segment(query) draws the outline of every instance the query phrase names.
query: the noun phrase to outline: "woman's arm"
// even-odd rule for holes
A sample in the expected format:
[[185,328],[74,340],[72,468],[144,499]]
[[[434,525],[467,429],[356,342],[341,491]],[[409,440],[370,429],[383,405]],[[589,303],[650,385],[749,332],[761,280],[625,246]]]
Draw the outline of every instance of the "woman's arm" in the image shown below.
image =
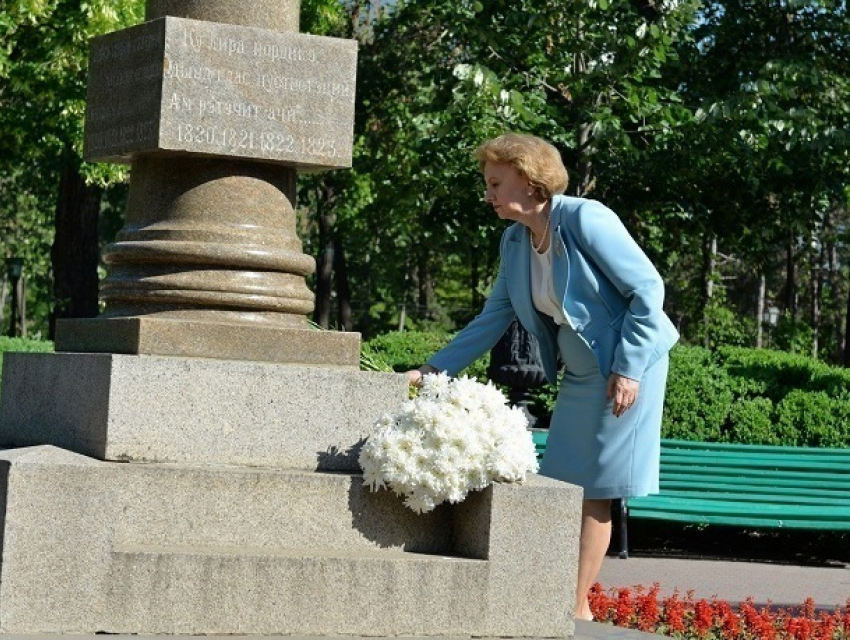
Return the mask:
[[494,287],[481,312],[454,337],[448,345],[429,358],[428,365],[439,371],[444,371],[453,376],[457,374],[492,348],[505,332],[516,316],[509,297],[503,261],[498,273]]

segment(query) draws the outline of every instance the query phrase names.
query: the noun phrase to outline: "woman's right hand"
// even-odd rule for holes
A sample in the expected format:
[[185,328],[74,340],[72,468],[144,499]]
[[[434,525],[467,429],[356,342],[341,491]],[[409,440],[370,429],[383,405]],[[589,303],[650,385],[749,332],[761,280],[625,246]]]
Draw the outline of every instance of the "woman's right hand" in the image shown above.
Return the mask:
[[423,377],[423,373],[418,369],[416,369],[407,371],[405,375],[406,375],[408,382],[411,386],[420,387],[422,383]]
[[435,368],[427,364],[415,369],[404,372],[411,386],[421,387],[423,381],[424,375],[438,372]]

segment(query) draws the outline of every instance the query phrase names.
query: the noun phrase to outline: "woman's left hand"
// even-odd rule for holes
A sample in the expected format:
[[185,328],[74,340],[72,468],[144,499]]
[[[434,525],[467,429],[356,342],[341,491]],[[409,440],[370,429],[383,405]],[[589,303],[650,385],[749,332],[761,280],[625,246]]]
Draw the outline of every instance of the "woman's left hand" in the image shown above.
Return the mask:
[[613,400],[613,412],[616,417],[619,417],[634,404],[637,398],[640,384],[639,381],[631,379],[616,373],[612,373],[609,378],[607,389],[607,396],[609,400]]

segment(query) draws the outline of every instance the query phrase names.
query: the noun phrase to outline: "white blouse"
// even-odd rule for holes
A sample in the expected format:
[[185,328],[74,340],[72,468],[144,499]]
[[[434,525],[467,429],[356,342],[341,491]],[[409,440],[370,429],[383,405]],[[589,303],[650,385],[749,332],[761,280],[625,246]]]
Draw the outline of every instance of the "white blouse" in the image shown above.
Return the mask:
[[531,286],[532,302],[537,310],[552,317],[557,325],[567,324],[567,320],[563,312],[562,304],[558,301],[554,291],[554,286],[552,274],[552,241],[550,240],[548,248],[541,254],[534,250],[533,242],[531,249]]

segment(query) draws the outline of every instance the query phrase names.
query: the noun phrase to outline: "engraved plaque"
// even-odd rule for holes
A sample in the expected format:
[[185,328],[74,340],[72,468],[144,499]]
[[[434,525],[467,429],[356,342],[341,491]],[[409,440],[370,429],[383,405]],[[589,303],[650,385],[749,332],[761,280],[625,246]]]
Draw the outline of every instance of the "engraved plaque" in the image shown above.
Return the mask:
[[85,142],[85,159],[129,162],[133,154],[158,151],[254,159],[284,164],[302,169],[351,167],[357,50],[355,41],[177,18],[167,17],[95,39],[92,44]]

